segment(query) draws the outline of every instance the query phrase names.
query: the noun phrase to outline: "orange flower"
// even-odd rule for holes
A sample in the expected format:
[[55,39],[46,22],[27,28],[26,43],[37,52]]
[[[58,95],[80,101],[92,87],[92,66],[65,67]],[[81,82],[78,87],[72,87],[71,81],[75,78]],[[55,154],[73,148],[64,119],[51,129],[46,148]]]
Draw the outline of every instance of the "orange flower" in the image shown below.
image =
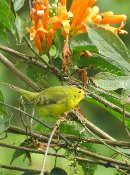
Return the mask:
[[48,51],[52,44],[54,37],[54,32],[52,28],[49,28],[48,19],[49,21],[49,4],[48,0],[35,0],[33,3],[33,7],[30,13],[32,20],[33,25],[32,26],[31,28],[27,28],[27,30],[30,34],[30,40],[34,40],[34,42],[40,53],[41,52],[44,50]]
[[[30,40],[34,41],[36,46],[41,53],[44,50],[48,52],[53,42],[54,38],[55,31],[60,27],[62,28],[62,32],[65,37],[67,38],[78,33],[87,32],[87,29],[86,24],[88,23],[92,23],[97,24],[102,27],[115,33],[120,33],[122,34],[127,33],[126,31],[121,29],[124,27],[126,19],[126,15],[114,15],[113,12],[109,11],[110,12],[99,13],[99,9],[96,5],[95,7],[96,0],[72,0],[72,2],[69,11],[67,11],[67,6],[66,8],[67,0],[59,0],[59,2],[54,2],[57,3],[51,6],[49,4],[49,0],[34,0],[33,5],[33,7],[30,13],[32,20],[32,27],[31,27],[27,29],[30,34]],[[55,13],[50,13],[50,7],[53,8],[51,7],[55,8]],[[119,27],[114,27],[113,25],[115,24],[119,24]]]
[[[73,0],[71,5],[70,10],[71,11],[73,15],[73,19],[70,28],[70,33],[73,34],[84,32],[87,32],[87,29],[85,24],[90,23],[92,23],[100,25],[100,26],[112,31],[112,32],[117,33],[128,33],[125,31],[120,29],[125,26],[124,25],[127,18],[126,15],[114,15],[113,12],[111,12],[99,13],[99,8],[96,6],[92,7],[96,2],[96,0]],[[112,24],[119,24],[121,25],[117,28],[110,26]]]

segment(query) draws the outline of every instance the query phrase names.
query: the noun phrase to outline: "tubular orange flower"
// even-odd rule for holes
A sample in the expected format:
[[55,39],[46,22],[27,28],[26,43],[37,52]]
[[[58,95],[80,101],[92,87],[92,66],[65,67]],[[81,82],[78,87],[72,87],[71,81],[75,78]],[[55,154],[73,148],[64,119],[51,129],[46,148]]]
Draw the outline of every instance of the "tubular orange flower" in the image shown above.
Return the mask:
[[54,37],[54,33],[53,29],[49,28],[48,19],[49,21],[49,4],[48,0],[34,0],[33,5],[33,7],[30,13],[32,20],[33,25],[32,26],[31,28],[27,28],[27,30],[30,34],[30,40],[34,40],[34,42],[40,53],[41,51],[42,53],[43,49],[47,51],[48,51],[52,44]]
[[[55,12],[56,13],[50,13],[50,7],[52,8],[49,3],[49,0],[34,0],[33,3],[33,7],[30,13],[32,20],[32,27],[28,28],[27,30],[30,34],[30,40],[34,41],[36,46],[41,53],[44,50],[49,51],[54,39],[55,31],[60,27],[61,27],[63,35],[67,38],[73,35],[84,32],[87,32],[87,26],[86,28],[87,23],[92,23],[97,24],[100,26],[117,34],[120,33],[122,34],[127,33],[125,30],[122,30],[125,24],[126,19],[127,19],[126,15],[114,15],[114,13],[110,11],[102,13],[99,13],[99,7],[95,6],[96,0],[72,0],[69,11],[67,9],[67,0],[59,0],[57,4],[54,4]],[[114,27],[115,23],[119,25],[119,27]]]

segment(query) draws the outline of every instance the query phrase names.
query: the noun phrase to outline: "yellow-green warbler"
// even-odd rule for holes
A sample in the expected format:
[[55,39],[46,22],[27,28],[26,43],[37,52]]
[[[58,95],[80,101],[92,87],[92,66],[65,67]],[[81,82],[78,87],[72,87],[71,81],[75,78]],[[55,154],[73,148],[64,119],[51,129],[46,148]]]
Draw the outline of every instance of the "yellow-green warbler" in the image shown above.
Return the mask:
[[21,94],[29,103],[33,105],[35,109],[41,112],[45,115],[57,116],[69,111],[78,105],[79,102],[83,99],[85,94],[84,90],[71,86],[56,86],[50,87],[40,92],[31,92],[20,88],[9,84],[7,83],[3,83],[4,85],[13,89]]

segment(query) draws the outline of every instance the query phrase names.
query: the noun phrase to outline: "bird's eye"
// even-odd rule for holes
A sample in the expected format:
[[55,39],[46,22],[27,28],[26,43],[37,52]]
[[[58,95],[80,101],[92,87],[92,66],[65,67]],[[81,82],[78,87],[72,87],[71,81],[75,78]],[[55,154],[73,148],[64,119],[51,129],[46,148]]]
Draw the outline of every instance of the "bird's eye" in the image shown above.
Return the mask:
[[36,99],[36,97],[34,97],[33,100],[34,102]]
[[80,93],[81,93],[81,91],[77,91]]

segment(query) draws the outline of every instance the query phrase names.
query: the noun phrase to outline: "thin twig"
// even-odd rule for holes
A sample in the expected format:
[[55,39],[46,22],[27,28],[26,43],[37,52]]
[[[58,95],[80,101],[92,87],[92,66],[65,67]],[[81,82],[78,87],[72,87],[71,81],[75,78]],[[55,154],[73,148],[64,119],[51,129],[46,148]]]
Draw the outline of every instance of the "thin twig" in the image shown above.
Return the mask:
[[130,157],[130,156],[127,155],[119,151],[112,147],[107,144],[97,136],[90,130],[87,128],[85,122],[86,124],[86,119],[80,114],[79,113],[75,113],[75,117],[76,115],[77,117],[78,118],[80,122],[87,131],[93,136],[97,139],[98,139],[106,146],[112,150],[118,153],[119,154],[120,154],[125,157],[129,159]]
[[113,141],[116,141],[116,139],[115,139],[106,133],[102,130],[96,126],[83,116],[79,113],[76,113],[75,111],[71,111],[73,112],[69,113],[75,116],[79,118],[76,118],[80,120],[80,123],[82,121],[83,122],[84,121],[85,126],[88,128],[97,135],[101,138],[106,139]]
[[127,175],[129,174],[123,171],[117,166],[114,167],[118,170],[117,171],[121,173],[121,175]]
[[47,144],[46,148],[43,162],[42,167],[42,169],[40,175],[44,175],[45,168],[46,160],[48,153],[49,147],[53,136],[57,129],[57,126],[55,126],[54,129],[53,129]]
[[[114,169],[116,165],[113,163],[109,163],[105,161],[99,160],[93,160],[79,157],[76,157],[77,160],[86,162],[98,165],[101,165],[108,168],[109,167],[113,167]],[[130,166],[126,167],[128,166],[118,166],[120,169],[125,170],[130,170]]]
[[40,175],[44,175],[45,168],[46,160],[49,148],[51,141],[54,135],[54,134],[58,128],[60,124],[63,120],[64,119],[61,119],[57,120],[57,121],[52,131],[48,141],[45,153],[43,162],[42,167],[42,169]]
[[[40,170],[37,170],[29,168],[23,168],[15,166],[6,165],[0,164],[0,168],[2,168],[7,169],[20,171],[25,172],[31,172],[40,173]],[[47,175],[47,173],[45,174]]]
[[[28,136],[31,136],[35,138],[36,139],[40,140],[42,142],[46,143],[48,140],[48,136],[44,136],[44,134],[42,133],[35,133],[37,132],[33,133],[35,132],[29,133],[31,132],[26,133],[26,130],[20,128],[15,126],[10,126],[7,130],[7,132],[15,134],[19,134],[24,135],[28,134]],[[53,144],[57,144],[58,142],[57,141],[53,139],[52,142]]]
[[24,35],[24,39],[27,45],[32,52],[37,56],[38,60],[42,61],[44,64],[48,66],[48,63],[36,52],[33,48],[31,43],[27,37],[25,36]]
[[76,151],[82,153],[84,155],[85,155],[98,159],[105,161],[109,162],[107,163],[112,163],[117,164],[122,166],[126,166],[130,167],[130,163],[117,160],[115,160],[111,158],[107,157],[94,153],[91,152],[87,150],[85,150],[79,147],[78,148],[77,146]]
[[16,75],[25,82],[31,87],[36,90],[39,90],[39,86],[33,81],[28,77],[25,75],[15,67],[15,65],[7,59],[4,55],[0,53],[0,61],[4,64]]
[[[33,148],[28,148],[20,146],[11,145],[4,143],[0,143],[0,146],[3,147],[14,149],[21,150],[22,151],[35,153],[40,154],[45,154],[45,151],[41,150],[31,149]],[[65,158],[65,156],[64,155],[51,152],[48,152],[48,155],[52,156],[56,156],[61,158]]]
[[126,121],[125,110],[125,106],[123,104],[123,125],[127,135],[128,135],[129,139],[130,137],[130,133],[126,125]]

